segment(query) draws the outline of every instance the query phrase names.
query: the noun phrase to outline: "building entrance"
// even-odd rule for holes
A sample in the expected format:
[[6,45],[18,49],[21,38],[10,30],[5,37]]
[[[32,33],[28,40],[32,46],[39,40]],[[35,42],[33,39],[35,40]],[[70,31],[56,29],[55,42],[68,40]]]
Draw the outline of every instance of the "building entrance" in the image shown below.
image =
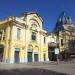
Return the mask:
[[2,45],[0,45],[0,62],[4,61],[3,60],[4,50],[4,46]]
[[43,57],[44,57],[44,61],[46,61],[46,54],[44,54]]
[[28,52],[28,62],[32,62],[32,52]]
[[19,51],[15,51],[15,63],[19,63]]
[[38,62],[38,54],[34,54],[34,62]]
[[53,52],[50,53],[50,58],[49,58],[51,61],[55,61],[56,59],[55,53]]
[[19,63],[19,59],[20,61],[19,56],[20,49],[19,48],[15,48],[15,54],[14,59],[15,57],[15,63]]
[[49,61],[55,61],[56,59],[55,52],[54,54],[55,47],[51,47],[51,45],[48,50]]
[[4,48],[0,48],[0,62],[2,62],[3,58]]

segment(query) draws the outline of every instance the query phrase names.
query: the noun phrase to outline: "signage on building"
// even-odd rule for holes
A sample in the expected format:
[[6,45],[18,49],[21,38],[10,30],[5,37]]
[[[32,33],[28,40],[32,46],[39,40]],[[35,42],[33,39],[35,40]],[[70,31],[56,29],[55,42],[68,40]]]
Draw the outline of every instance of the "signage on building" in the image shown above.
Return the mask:
[[59,48],[55,48],[55,54],[59,54]]

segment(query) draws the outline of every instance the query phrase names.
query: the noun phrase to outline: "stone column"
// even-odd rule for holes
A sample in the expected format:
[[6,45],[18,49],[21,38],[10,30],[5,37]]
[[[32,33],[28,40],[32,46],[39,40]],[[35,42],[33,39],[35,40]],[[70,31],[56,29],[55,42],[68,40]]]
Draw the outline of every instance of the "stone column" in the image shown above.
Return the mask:
[[34,52],[32,52],[32,62],[34,62]]
[[10,37],[10,32],[11,28],[10,30],[10,25],[7,25],[6,30],[5,43],[4,51],[3,58],[3,62],[6,63],[7,63],[8,59],[9,49]]
[[24,48],[20,48],[20,63],[24,63]]
[[46,52],[46,61],[49,61],[48,53],[48,49]]
[[25,47],[24,56],[24,62],[27,63],[28,62],[27,53],[27,46]]

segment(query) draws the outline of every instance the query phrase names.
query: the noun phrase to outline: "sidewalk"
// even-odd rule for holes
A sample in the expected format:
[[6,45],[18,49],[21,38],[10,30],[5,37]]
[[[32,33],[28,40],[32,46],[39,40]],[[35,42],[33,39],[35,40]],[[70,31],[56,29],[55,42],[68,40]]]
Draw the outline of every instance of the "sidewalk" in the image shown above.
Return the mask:
[[[47,74],[50,75],[50,74],[48,74],[49,73],[53,71],[54,73],[52,75],[56,75],[57,74],[57,75],[63,75],[63,74],[59,74],[60,73],[68,74],[68,75],[75,75],[75,63],[72,63],[70,64],[70,63],[65,63],[65,62],[60,63],[59,65],[55,64],[55,62],[51,61],[50,62],[45,62],[45,63],[27,63],[27,64],[0,64],[0,72],[2,72],[2,71],[5,72],[6,70],[10,72],[13,72],[13,70],[16,70],[14,73],[16,73],[16,71],[19,72],[19,70],[21,70],[21,72],[23,72],[24,73],[23,75],[25,74],[25,72],[28,72],[28,70],[30,70],[33,71],[34,70],[33,75],[35,75],[37,72],[34,74],[35,71],[37,71],[38,70],[38,72],[41,72],[41,71],[47,71],[44,75],[47,75]],[[11,75],[11,74],[7,74],[7,75]],[[13,75],[16,75],[12,73]],[[1,75],[3,75],[0,73]],[[56,74],[54,74],[55,72]],[[30,73],[29,75],[31,75]],[[47,72],[49,72],[47,73]],[[41,70],[40,70],[41,69]],[[43,72],[44,73],[44,72]],[[56,72],[57,72],[57,73]],[[21,73],[20,74],[21,74]],[[18,74],[17,74],[18,75]],[[27,75],[28,75],[28,74]],[[40,75],[41,75],[41,74]]]

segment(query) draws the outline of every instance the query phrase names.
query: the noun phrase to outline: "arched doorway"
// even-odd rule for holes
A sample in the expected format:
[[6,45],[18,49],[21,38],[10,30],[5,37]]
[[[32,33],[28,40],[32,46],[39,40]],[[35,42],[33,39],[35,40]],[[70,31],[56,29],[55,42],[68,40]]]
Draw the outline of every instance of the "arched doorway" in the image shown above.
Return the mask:
[[34,51],[34,62],[38,62],[39,61],[38,52],[39,49],[38,46],[35,46]]
[[19,52],[20,54],[20,48],[15,48],[15,50],[14,61],[15,63],[19,63],[20,61]]
[[32,62],[33,58],[32,60],[32,51],[33,47],[34,46],[30,45],[28,47],[28,53],[27,51],[28,55],[27,53],[28,62]]

